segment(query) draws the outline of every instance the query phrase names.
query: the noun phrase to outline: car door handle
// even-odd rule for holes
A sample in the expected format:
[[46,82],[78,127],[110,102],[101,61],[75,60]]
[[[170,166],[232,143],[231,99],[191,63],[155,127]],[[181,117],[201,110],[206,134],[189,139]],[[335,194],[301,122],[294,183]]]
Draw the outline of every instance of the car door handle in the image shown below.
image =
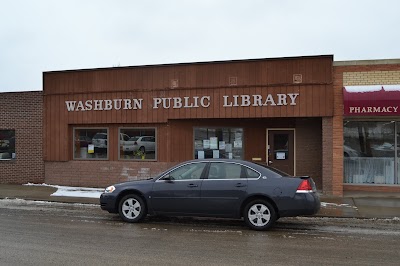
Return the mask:
[[247,184],[238,183],[234,186],[239,187],[245,187],[246,185]]
[[198,187],[198,185],[196,184],[189,184],[188,187],[193,188],[194,187]]

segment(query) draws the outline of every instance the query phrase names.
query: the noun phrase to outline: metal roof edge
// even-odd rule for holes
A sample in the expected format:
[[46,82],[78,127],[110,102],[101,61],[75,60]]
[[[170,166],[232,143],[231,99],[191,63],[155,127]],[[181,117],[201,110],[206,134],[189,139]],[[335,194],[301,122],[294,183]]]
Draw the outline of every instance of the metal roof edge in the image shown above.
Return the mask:
[[116,70],[146,67],[160,67],[177,66],[200,65],[214,64],[233,63],[253,62],[262,61],[288,60],[304,59],[321,58],[330,58],[333,62],[333,54],[327,54],[325,55],[312,55],[304,56],[282,57],[261,58],[249,59],[222,60],[213,61],[193,62],[172,63],[158,64],[140,65],[132,66],[125,66],[97,68],[79,69],[62,70],[48,71],[44,71],[43,74],[57,73],[68,72],[83,71],[106,70]]
[[339,61],[335,61],[333,62],[333,66],[344,66],[371,65],[387,65],[400,64],[400,59],[373,59],[371,60],[359,60]]

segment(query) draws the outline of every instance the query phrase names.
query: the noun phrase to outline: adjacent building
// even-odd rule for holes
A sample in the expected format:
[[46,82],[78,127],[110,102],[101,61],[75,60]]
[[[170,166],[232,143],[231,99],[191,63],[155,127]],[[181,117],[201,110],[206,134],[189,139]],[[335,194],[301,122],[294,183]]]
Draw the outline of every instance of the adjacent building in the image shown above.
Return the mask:
[[[342,174],[343,190],[395,192],[400,192],[400,67],[400,60],[362,60],[360,61],[341,61],[334,62],[334,85],[338,100],[335,106],[335,114],[337,126],[337,137],[343,136],[342,140],[337,138],[337,143],[343,143],[343,158],[337,157],[336,166],[343,162],[343,167],[339,170]],[[339,127],[342,122],[343,128]]]
[[0,183],[14,183],[23,184],[28,182],[37,183],[44,183],[43,139],[43,94],[40,90],[35,92],[20,92],[0,93]]

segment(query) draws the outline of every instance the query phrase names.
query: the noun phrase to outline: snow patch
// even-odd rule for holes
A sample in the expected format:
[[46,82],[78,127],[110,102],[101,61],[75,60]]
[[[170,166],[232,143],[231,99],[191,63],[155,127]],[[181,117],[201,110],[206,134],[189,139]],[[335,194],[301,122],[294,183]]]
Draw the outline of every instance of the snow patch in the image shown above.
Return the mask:
[[383,85],[383,89],[386,91],[400,91],[400,85]]
[[358,207],[354,206],[347,204],[341,204],[331,203],[325,202],[321,202],[321,206],[324,207],[342,207],[353,208],[358,209],[356,208]]
[[104,189],[97,188],[77,187],[73,187],[63,186],[44,184],[46,183],[38,184],[28,183],[23,185],[32,186],[45,186],[57,188],[57,191],[50,195],[52,196],[69,197],[74,197],[93,198],[100,198],[100,195],[103,193]]
[[347,92],[352,93],[359,93],[374,92],[381,91],[383,87],[380,85],[372,85],[368,86],[346,86],[344,87]]
[[14,198],[5,198],[0,200],[1,203],[10,204],[14,204],[25,205],[29,206],[30,205],[35,206],[42,205],[61,206],[74,206],[87,207],[89,206],[98,208],[99,205],[95,204],[74,203],[72,203],[54,202],[48,201],[28,200],[24,199]]

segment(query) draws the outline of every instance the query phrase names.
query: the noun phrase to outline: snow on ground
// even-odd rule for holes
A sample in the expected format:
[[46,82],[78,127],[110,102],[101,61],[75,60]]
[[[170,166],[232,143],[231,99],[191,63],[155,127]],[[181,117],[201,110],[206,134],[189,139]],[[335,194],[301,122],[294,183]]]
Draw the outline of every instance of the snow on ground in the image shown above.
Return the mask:
[[321,202],[321,207],[329,208],[330,207],[344,207],[357,209],[357,207],[356,206],[352,206],[348,204],[339,204],[335,203]]
[[93,207],[98,208],[98,204],[77,203],[71,203],[57,202],[51,201],[53,202],[47,201],[33,200],[29,200],[16,198],[9,199],[11,198],[3,198],[5,199],[0,199],[0,207],[4,207],[8,205],[11,206],[17,205],[21,206],[25,205],[26,206],[50,206],[48,205],[55,206],[59,206],[64,207],[73,206],[85,208],[88,207]]
[[28,183],[23,185],[32,186],[47,186],[57,188],[57,191],[50,195],[52,196],[73,197],[95,198],[100,198],[101,193],[105,190],[104,189],[96,188],[76,187],[63,186],[43,184],[38,184]]
[[101,193],[105,190],[104,189],[84,188],[78,187],[74,187],[54,186],[58,189],[55,193],[51,194],[51,196],[56,196],[73,197],[77,197],[96,198],[100,198]]

